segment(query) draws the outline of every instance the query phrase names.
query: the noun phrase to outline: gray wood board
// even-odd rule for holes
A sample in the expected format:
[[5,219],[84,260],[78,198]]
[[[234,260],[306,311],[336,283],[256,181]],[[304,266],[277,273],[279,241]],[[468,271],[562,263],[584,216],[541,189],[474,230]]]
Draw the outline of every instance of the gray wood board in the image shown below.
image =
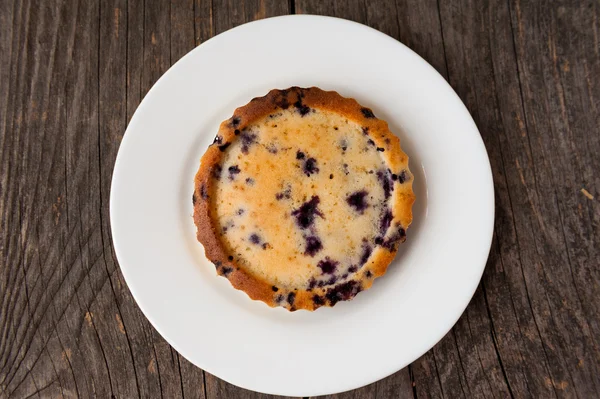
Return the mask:
[[[0,398],[67,397],[267,398],[272,397],[240,389],[196,368],[169,346],[144,317],[125,284],[112,248],[108,206],[112,168],[126,125],[146,92],[175,61],[210,37],[248,21],[291,13],[330,15],[362,22],[403,42],[433,65],[452,85],[475,119],[490,157],[495,183],[496,208],[495,235],[485,274],[466,312],[441,342],[407,368],[366,387],[328,398],[393,398],[600,397],[600,125],[600,2],[582,2],[432,0],[322,1],[146,0],[0,1]],[[357,55],[377,59],[377,53],[357,47]],[[449,171],[448,177],[460,183],[460,176]]]

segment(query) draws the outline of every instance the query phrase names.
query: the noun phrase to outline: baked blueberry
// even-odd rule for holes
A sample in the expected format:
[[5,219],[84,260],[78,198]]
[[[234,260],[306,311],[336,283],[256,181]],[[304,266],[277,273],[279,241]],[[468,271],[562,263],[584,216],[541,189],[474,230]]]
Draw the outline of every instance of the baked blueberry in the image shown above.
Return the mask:
[[339,263],[339,262],[333,260],[328,257],[326,257],[326,258],[318,262],[317,266],[320,268],[323,274],[331,274],[335,272]]
[[262,240],[258,234],[254,233],[252,233],[249,237],[249,241],[254,244],[259,244],[263,241]]
[[318,237],[314,236],[307,236],[305,239],[306,244],[304,254],[313,257],[323,248],[321,240]]
[[375,118],[374,114],[373,113],[370,109],[366,108],[362,108],[361,111],[365,118]]
[[323,214],[321,212],[318,208],[320,201],[319,196],[313,196],[311,199],[303,204],[297,209],[292,212],[292,215],[296,217],[296,221],[299,227],[305,229],[311,227],[314,222],[316,216],[323,218]]
[[232,180],[234,180],[236,176],[236,175],[240,173],[240,170],[238,166],[237,165],[233,165],[228,168],[229,175],[229,179]]
[[359,213],[363,214],[366,209],[367,209],[369,205],[366,200],[368,193],[366,190],[361,190],[351,194],[347,197],[346,202],[354,209]]
[[304,173],[308,176],[312,176],[311,175],[319,172],[319,168],[317,167],[317,163],[316,159],[311,157],[307,159],[304,163],[303,169]]
[[386,170],[380,170],[376,172],[377,178],[378,178],[384,193],[385,197],[385,199],[387,199],[391,196],[391,192],[392,192],[394,188],[390,173]]
[[301,116],[305,116],[306,115],[311,111],[310,107],[307,106],[300,101],[296,101],[294,104],[294,105]]

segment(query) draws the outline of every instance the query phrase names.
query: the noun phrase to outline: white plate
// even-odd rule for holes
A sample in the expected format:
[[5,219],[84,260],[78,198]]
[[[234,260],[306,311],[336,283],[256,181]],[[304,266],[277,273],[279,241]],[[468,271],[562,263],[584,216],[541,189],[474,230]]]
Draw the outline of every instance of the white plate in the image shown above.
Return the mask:
[[[308,396],[339,392],[363,386],[394,373],[425,353],[449,331],[466,307],[481,278],[491,244],[494,210],[493,182],[487,154],[475,124],[457,95],[434,69],[406,46],[375,30],[346,20],[313,16],[286,16],[250,23],[225,32],[196,48],[173,66],[146,95],[129,124],[115,163],[110,204],[112,231],[116,252],[124,277],[140,308],[158,331],[179,353],[201,368],[239,387],[272,394]],[[227,280],[217,276],[196,239],[192,215],[193,178],[203,152],[213,140],[221,121],[231,116],[234,109],[274,88],[286,88],[293,85],[334,90],[347,97],[353,97],[389,123],[410,158],[417,198],[408,238],[385,276],[353,300],[313,312],[272,309],[232,288]]]

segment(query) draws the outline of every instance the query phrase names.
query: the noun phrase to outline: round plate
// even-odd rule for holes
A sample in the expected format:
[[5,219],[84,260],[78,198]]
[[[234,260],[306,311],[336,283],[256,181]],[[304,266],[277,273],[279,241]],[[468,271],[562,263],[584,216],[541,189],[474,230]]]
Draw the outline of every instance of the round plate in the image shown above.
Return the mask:
[[[115,163],[110,204],[112,231],[116,253],[126,281],[139,306],[158,332],[182,355],[201,368],[237,386],[266,393],[297,396],[312,396],[354,389],[390,375],[420,357],[447,333],[467,306],[480,280],[489,251],[493,231],[494,199],[490,164],[479,133],[465,106],[444,79],[420,57],[399,42],[366,26],[340,19],[312,16],[285,16],[245,24],[213,38],[186,55],[161,77],[143,100],[129,124]],[[316,86],[354,98],[388,123],[410,158],[416,196],[413,222],[388,273],[351,301],[313,312],[272,309],[232,288],[227,280],[217,276],[196,239],[192,213],[193,179],[202,154],[214,138],[220,122],[231,116],[235,108],[273,89]]]

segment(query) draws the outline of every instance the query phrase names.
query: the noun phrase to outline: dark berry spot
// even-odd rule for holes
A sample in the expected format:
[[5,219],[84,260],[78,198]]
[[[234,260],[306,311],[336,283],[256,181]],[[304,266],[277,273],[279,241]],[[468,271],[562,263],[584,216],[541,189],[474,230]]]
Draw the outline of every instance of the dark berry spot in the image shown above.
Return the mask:
[[342,279],[346,279],[348,277],[348,273],[344,273],[341,277]]
[[368,135],[369,133],[369,128],[367,127],[362,127],[362,130],[364,135]]
[[380,152],[384,152],[385,150],[385,149],[381,147],[377,147],[377,151]]
[[367,278],[371,278],[372,276],[372,272],[369,270],[368,270],[365,275],[366,275]]
[[214,264],[216,269],[218,269],[222,264],[222,262],[218,261],[214,261],[213,264]]
[[391,177],[393,181],[399,180],[398,179],[398,175],[394,174],[392,174]]
[[312,298],[315,305],[316,306],[323,306],[325,303],[325,299],[324,301],[323,297],[316,295],[314,295],[313,298]]
[[224,226],[222,228],[223,233],[227,232],[229,228],[233,228],[235,225],[233,221],[232,220],[228,220]]
[[261,239],[259,235],[255,233],[252,233],[249,238],[250,242],[257,245],[261,243]]
[[338,279],[336,275],[332,276],[329,280],[328,279],[325,285],[332,285],[336,283]]
[[246,211],[242,208],[241,208],[237,210],[236,213],[239,216],[243,215],[245,212]]
[[304,152],[300,151],[297,151],[296,155],[296,159],[299,160],[304,159],[305,157],[305,156]]
[[291,292],[290,292],[287,297],[287,301],[290,305],[294,305],[293,304],[295,300],[295,293]]
[[319,216],[323,219],[323,215],[317,208],[320,201],[319,196],[313,196],[310,201],[306,202],[297,209],[292,212],[292,215],[296,217],[296,222],[300,227],[305,229],[311,226],[314,222],[315,216]]
[[194,206],[196,204],[196,200],[195,191],[192,196],[192,201]]
[[344,283],[339,285],[332,288],[328,289],[326,296],[332,306],[336,304],[339,301],[345,300],[349,300],[356,296],[362,289],[359,283],[353,280]]
[[275,292],[277,292],[279,290],[278,287],[274,286],[272,286],[272,290]]
[[303,167],[304,173],[308,176],[309,176],[314,173],[318,173],[319,172],[319,168],[317,166],[317,162],[315,158],[308,158],[305,162]]
[[288,100],[284,98],[277,105],[283,109],[285,109],[289,108],[289,102]]
[[227,277],[233,270],[233,268],[225,266],[221,268],[222,274],[222,275]]
[[294,105],[302,117],[308,114],[311,110],[311,108],[302,103],[299,99],[298,101],[296,101]]
[[254,179],[253,179],[249,177],[245,179],[245,181],[247,184],[252,186],[252,184],[253,186],[255,182]]
[[215,140],[214,138],[213,144],[215,143],[220,144],[222,141],[222,137],[220,135],[216,135]]
[[235,135],[239,135],[240,134],[240,130],[239,129],[235,129],[234,132]]
[[312,290],[316,285],[317,283],[314,277],[311,277],[309,281],[308,288],[308,290]]
[[288,92],[286,91],[282,91],[281,94],[281,96],[275,100],[275,104],[281,108],[283,109],[287,109],[289,106],[289,102],[287,98]]
[[229,175],[229,179],[232,180],[234,180],[236,176],[236,175],[240,173],[240,170],[238,166],[237,165],[233,165],[228,168]]
[[234,257],[230,255],[229,257],[228,255],[228,260],[231,261],[233,261]]
[[285,190],[284,190],[281,192],[275,194],[277,200],[281,200],[285,198],[286,199],[290,199],[291,197],[291,186],[288,185]]
[[267,151],[272,154],[276,154],[278,153],[278,149],[276,145],[273,143],[271,143],[266,146]]
[[377,236],[379,237],[376,237],[374,241],[376,245],[381,245],[383,242],[383,238],[381,236]]
[[397,245],[401,242],[404,242],[406,239],[406,233],[405,229],[400,226],[398,226],[397,230],[390,236],[384,240],[382,246],[386,248],[391,251],[395,251],[397,249]]
[[353,265],[349,267],[348,270],[349,273],[354,273],[358,271],[358,267],[355,265]]
[[339,146],[340,144],[340,146],[342,150],[342,151],[346,151],[348,146],[348,142],[345,138],[341,140]]
[[321,269],[323,274],[330,274],[334,273],[336,269],[339,262],[337,262],[333,260],[328,257],[324,257],[326,258],[318,262],[317,266]]
[[239,117],[235,116],[233,117],[232,118],[231,123],[233,127],[237,127],[240,124],[241,120]]
[[362,108],[361,111],[365,118],[373,118],[375,117],[373,113],[370,109],[366,108]]
[[267,243],[263,243],[262,246],[263,250],[269,249],[268,248],[269,244]]
[[408,180],[408,175],[405,169],[399,174],[398,179],[399,183],[402,184],[407,180]]
[[212,174],[215,179],[219,179],[221,177],[221,173],[222,169],[220,165],[216,165],[213,167]]
[[202,199],[206,200],[208,197],[208,195],[206,191],[206,188],[204,184],[202,184],[201,187],[200,192],[200,196],[201,194]]
[[224,152],[230,145],[230,143],[226,143],[222,145],[221,145],[218,147],[221,152]]
[[346,200],[349,205],[362,215],[365,209],[369,206],[365,198],[368,194],[366,190],[362,190],[352,194],[348,196]]
[[241,150],[244,154],[248,154],[248,153],[250,146],[256,142],[257,135],[251,132],[244,130],[241,134],[242,147]]
[[275,299],[276,302],[278,303],[282,302],[284,298],[283,295],[279,294]]
[[313,257],[322,249],[322,245],[321,241],[318,237],[314,236],[309,236],[305,238],[306,244],[304,255],[307,255]]
[[[393,214],[392,214],[391,210],[387,209],[383,214],[381,217],[380,224],[380,232],[382,236],[385,236],[387,231],[388,230],[390,225],[393,218]],[[377,243],[377,238],[375,242]]]
[[373,145],[374,147],[375,144],[373,140],[371,139],[369,139],[368,142],[369,145]]
[[389,198],[394,188],[389,172],[386,169],[385,171],[381,170],[377,171],[377,175],[378,179],[380,182],[384,192],[385,199]]
[[365,264],[368,260],[372,252],[372,248],[367,242],[363,242],[362,248],[362,252],[360,262],[361,264]]

